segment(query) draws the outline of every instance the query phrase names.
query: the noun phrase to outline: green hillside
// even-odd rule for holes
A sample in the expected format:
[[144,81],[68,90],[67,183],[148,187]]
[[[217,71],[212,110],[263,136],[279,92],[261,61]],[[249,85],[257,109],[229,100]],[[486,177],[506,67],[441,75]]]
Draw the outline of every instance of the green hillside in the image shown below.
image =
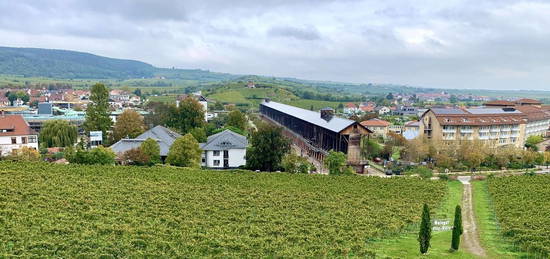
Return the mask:
[[236,78],[236,75],[217,73],[196,69],[177,69],[157,68],[149,64],[140,61],[119,59],[104,57],[88,53],[64,50],[29,48],[18,48],[0,47],[0,74],[9,75],[14,75],[28,77],[41,77],[63,79],[115,79],[150,78],[182,79],[206,81],[217,81]]
[[162,257],[223,257],[228,258],[251,257],[371,257],[377,252],[370,240],[394,235],[419,220],[419,211],[424,202],[435,208],[441,204],[448,190],[444,181],[425,181],[415,178],[386,178],[350,176],[295,175],[284,173],[258,173],[242,171],[212,171],[167,167],[90,166],[17,163],[2,162],[0,168],[0,253],[3,257],[44,258],[102,257],[107,258]]

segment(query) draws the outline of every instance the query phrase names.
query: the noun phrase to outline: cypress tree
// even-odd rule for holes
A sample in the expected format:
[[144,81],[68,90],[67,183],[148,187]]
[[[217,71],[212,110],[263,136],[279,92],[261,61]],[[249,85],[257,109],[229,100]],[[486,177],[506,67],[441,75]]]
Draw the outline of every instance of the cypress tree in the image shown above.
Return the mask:
[[432,229],[430,216],[430,212],[429,208],[427,204],[424,204],[423,209],[421,222],[418,240],[419,242],[420,248],[420,252],[423,254],[427,253],[428,250],[430,246],[431,233]]
[[461,212],[461,207],[457,204],[455,211],[454,223],[452,233],[452,238],[451,249],[454,250],[458,250],[462,233],[463,233],[462,219]]

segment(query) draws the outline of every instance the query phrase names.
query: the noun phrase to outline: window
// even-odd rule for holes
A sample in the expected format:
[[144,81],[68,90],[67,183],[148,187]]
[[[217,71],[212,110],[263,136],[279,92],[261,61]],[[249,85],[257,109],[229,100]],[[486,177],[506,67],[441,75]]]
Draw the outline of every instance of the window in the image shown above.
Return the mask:
[[37,137],[35,136],[29,136],[29,143],[37,143]]
[[16,137],[12,137],[11,139],[11,143],[13,144],[17,144],[17,142]]
[[27,144],[27,137],[22,137],[21,140],[22,140],[22,144]]
[[220,160],[214,160],[213,163],[214,166],[220,166]]
[[214,151],[213,152],[213,156],[220,156],[220,151],[218,150]]

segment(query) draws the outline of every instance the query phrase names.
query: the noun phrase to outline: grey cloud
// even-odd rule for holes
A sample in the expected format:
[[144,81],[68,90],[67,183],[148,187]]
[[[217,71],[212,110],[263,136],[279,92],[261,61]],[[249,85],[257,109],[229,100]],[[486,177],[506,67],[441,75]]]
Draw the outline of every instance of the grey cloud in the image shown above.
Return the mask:
[[285,37],[294,38],[300,40],[308,40],[308,41],[321,39],[320,34],[316,28],[312,27],[305,27],[299,28],[301,27],[285,26],[276,26],[269,29],[267,33],[269,36],[276,37]]
[[0,0],[0,10],[6,10],[0,17],[0,45],[55,48],[85,51],[101,55],[141,60],[158,66],[199,68],[243,74],[259,74],[364,83],[373,82],[445,87],[493,88],[498,89],[515,88],[520,84],[526,88],[547,89],[550,80],[549,49],[550,3],[544,1],[502,0],[470,0],[452,1],[430,0],[417,1],[387,0],[295,0],[233,0],[50,0],[46,1],[26,0]]

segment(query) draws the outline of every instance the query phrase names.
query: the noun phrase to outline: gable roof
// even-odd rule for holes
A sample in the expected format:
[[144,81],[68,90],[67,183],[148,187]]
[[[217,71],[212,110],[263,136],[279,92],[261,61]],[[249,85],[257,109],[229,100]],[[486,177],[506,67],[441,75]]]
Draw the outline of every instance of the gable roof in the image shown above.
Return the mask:
[[339,133],[347,128],[352,125],[356,123],[355,121],[334,116],[328,121],[322,118],[321,117],[320,113],[296,107],[272,101],[264,101],[261,105],[278,111],[301,120],[305,121],[320,127],[324,128],[333,132]]
[[387,121],[376,118],[371,119],[367,120],[361,122],[361,125],[368,127],[386,127],[390,125],[391,123]]
[[[8,115],[6,116],[0,116],[0,136],[12,136],[27,135],[31,135],[36,134],[29,126],[29,125],[24,119],[21,115]],[[7,132],[1,132],[5,130]]]
[[157,126],[140,135],[134,139],[122,139],[110,147],[116,153],[122,153],[134,148],[138,148],[146,139],[151,138],[157,141],[160,147],[160,156],[167,156],[170,147],[177,138],[181,137],[181,135],[173,131],[162,126]]
[[248,146],[248,142],[245,136],[236,133],[230,130],[226,130],[219,133],[209,136],[206,143],[201,143],[200,145],[202,150],[218,150],[239,149],[244,149]]

